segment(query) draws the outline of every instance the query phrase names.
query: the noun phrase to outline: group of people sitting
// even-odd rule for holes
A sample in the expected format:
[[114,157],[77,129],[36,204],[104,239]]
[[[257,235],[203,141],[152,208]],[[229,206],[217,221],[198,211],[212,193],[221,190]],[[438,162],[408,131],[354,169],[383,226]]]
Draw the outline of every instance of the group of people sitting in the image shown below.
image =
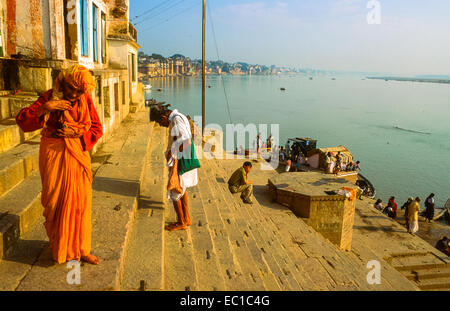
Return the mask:
[[[421,210],[420,206],[421,198],[419,197],[415,198],[411,197],[401,206],[401,210],[405,210],[404,216],[406,220],[406,224],[405,225],[409,233],[413,234],[418,231],[419,227],[418,222],[418,217]],[[384,208],[381,199],[377,200],[374,205],[375,208],[380,211],[384,214],[393,219],[397,219],[397,214],[398,206],[395,201],[395,197],[391,196],[387,204]],[[423,214],[428,222],[432,221],[434,217],[434,193],[431,193],[425,201],[425,206],[426,208]]]
[[360,161],[353,162],[347,162],[349,163],[344,162],[344,160],[342,155],[340,151],[338,151],[336,156],[334,158],[334,154],[331,152],[327,152],[325,160],[327,165],[326,172],[326,173],[331,174],[337,174],[342,171],[356,171],[360,170]]
[[287,142],[284,148],[280,146],[279,153],[281,163],[285,163],[285,172],[297,172],[301,171],[301,167],[305,165],[310,165],[307,163],[308,159],[305,154],[301,150],[300,145],[293,143],[292,146]]

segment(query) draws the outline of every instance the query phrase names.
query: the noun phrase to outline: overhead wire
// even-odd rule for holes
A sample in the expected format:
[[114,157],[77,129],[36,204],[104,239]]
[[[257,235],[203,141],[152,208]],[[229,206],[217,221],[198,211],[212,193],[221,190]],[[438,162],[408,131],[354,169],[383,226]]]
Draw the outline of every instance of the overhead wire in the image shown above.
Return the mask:
[[166,12],[180,4],[186,0],[181,0],[179,1],[174,3],[170,6],[165,8],[161,11],[157,12],[154,12],[157,14],[150,14],[150,16],[147,16],[145,20],[140,21],[136,23],[136,25],[150,21],[154,18]]
[[[218,46],[216,36],[213,20],[210,8],[211,7],[207,4],[208,15],[210,22],[213,36],[216,50],[217,58],[219,62],[220,58]],[[230,122],[230,124],[234,124],[233,123],[231,115],[230,106],[227,94],[223,77],[220,73],[219,77],[220,76],[223,88],[226,104],[228,115]]]
[[183,10],[179,11],[175,14],[168,17],[166,19],[154,24],[150,25],[149,27],[139,31],[142,33],[147,32],[147,31],[155,28],[167,22],[180,15],[184,13],[186,13],[194,8],[200,4],[198,2],[193,5]]
[[132,19],[133,22],[140,18],[141,18],[151,12],[166,4],[171,2],[173,0],[164,0],[162,2],[146,11],[145,10],[142,14],[135,16],[136,17]]

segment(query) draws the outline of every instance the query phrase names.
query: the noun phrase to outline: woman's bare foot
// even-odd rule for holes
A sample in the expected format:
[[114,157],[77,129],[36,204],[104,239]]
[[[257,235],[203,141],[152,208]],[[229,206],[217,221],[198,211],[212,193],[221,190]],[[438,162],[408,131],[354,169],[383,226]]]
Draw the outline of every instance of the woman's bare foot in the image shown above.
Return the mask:
[[98,265],[100,262],[100,261],[99,257],[92,255],[86,255],[88,256],[83,256],[82,255],[81,260],[94,265]]

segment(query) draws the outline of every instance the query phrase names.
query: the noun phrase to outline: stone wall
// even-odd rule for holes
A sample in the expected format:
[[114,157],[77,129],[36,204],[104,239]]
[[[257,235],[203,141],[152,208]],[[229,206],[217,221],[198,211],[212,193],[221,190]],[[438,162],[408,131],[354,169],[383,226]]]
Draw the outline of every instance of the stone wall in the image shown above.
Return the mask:
[[343,180],[322,178],[325,176],[317,173],[285,173],[273,178],[269,179],[269,191],[273,199],[279,203],[288,206],[297,217],[301,217],[306,223],[320,233],[326,238],[343,250],[351,250],[355,208],[355,199],[351,200],[342,195],[324,194],[332,189],[339,189],[343,186],[355,189],[357,187]]

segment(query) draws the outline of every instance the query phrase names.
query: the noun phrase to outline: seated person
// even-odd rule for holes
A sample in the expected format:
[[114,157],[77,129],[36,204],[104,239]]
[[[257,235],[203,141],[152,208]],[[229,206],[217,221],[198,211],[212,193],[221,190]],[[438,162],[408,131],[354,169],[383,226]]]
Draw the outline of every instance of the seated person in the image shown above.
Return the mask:
[[377,210],[382,211],[383,211],[383,208],[382,201],[383,200],[379,199],[375,202],[374,206]]
[[296,172],[300,172],[301,170],[301,157],[300,155],[297,159],[296,164]]
[[253,203],[251,199],[253,188],[253,186],[249,180],[248,182],[248,174],[252,167],[252,162],[245,162],[242,167],[238,169],[233,173],[228,182],[229,189],[232,194],[242,192],[241,197],[244,203],[249,204]]
[[436,247],[437,249],[447,255],[450,255],[449,245],[450,241],[446,236],[444,236],[437,242]]
[[291,167],[291,159],[288,158],[286,161],[285,172],[289,172]]

